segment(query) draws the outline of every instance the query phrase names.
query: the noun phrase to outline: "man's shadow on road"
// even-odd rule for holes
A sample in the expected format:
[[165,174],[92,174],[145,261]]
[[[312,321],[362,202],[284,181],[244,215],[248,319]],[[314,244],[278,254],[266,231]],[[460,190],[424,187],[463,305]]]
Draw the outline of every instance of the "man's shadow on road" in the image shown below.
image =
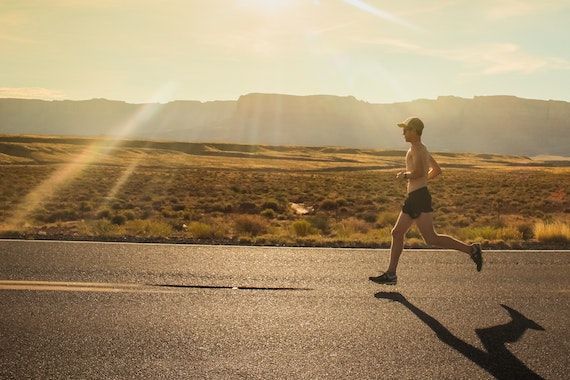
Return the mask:
[[378,292],[374,296],[379,299],[385,299],[401,303],[434,331],[440,340],[454,349],[498,379],[540,379],[543,378],[530,369],[506,348],[505,343],[510,343],[518,341],[527,329],[544,331],[545,329],[535,322],[527,318],[516,310],[501,304],[507,311],[511,317],[511,321],[504,324],[482,329],[474,330],[487,351],[481,350],[455,336],[444,326],[440,322],[411,303],[400,292]]

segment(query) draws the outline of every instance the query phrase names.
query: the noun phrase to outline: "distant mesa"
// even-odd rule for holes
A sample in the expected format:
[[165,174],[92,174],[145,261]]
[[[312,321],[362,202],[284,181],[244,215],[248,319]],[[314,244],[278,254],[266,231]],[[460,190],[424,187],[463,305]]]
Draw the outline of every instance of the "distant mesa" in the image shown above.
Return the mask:
[[128,138],[137,139],[222,143],[308,146],[317,147],[341,146],[353,149],[403,149],[405,145],[396,123],[411,115],[417,115],[423,119],[426,126],[424,140],[432,151],[492,154],[570,156],[570,103],[562,101],[549,101],[526,99],[510,96],[479,96],[469,99],[452,96],[441,96],[434,100],[426,99],[390,104],[373,104],[348,96],[344,97],[325,95],[301,96],[253,93],[241,96],[237,101],[175,101],[164,104],[131,104],[121,101],[98,99],[79,101],[62,100],[50,101],[19,99],[0,99],[0,134],[32,134],[86,136],[115,136],[128,131]]

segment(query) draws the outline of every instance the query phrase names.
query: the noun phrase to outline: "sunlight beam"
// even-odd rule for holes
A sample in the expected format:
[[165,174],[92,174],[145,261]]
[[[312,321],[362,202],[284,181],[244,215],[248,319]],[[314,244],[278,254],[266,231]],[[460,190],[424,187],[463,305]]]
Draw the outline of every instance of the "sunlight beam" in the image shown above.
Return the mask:
[[361,0],[343,0],[344,2],[365,12],[376,16],[393,23],[412,29],[416,30],[420,30],[420,28],[412,24],[407,21],[400,18],[391,13],[377,8]]
[[[140,125],[149,120],[159,112],[163,105],[155,102],[165,100],[167,96],[174,88],[171,82],[164,86],[151,98],[149,103],[145,104],[128,120],[119,128],[112,138],[94,142],[88,146],[68,163],[64,165],[25,196],[12,215],[0,228],[0,230],[8,231],[24,227],[27,220],[31,213],[52,197],[65,186],[78,176],[83,170],[102,156],[109,154],[121,144],[121,140],[127,137]],[[113,186],[118,190],[126,181],[138,165],[139,160],[135,160],[134,165],[128,166],[126,171],[118,180],[119,186]]]

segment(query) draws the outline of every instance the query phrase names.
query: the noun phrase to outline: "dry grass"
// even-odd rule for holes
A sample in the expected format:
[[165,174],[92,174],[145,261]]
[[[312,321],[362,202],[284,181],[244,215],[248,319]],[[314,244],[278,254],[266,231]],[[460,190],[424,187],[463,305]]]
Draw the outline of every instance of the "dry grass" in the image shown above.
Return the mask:
[[498,240],[507,241],[520,241],[523,237],[522,233],[514,226],[504,227],[485,226],[483,227],[463,228],[457,231],[457,237],[469,241],[480,241],[487,240],[494,241]]
[[187,228],[189,235],[194,238],[199,239],[220,239],[226,237],[226,232],[221,225],[215,223],[209,222],[207,223],[194,221],[189,224]]
[[259,216],[255,215],[240,215],[234,218],[234,227],[238,234],[244,234],[250,236],[256,236],[262,234],[266,232],[268,228],[268,222],[263,218]]
[[316,232],[316,229],[312,227],[312,226],[308,221],[304,220],[299,220],[292,223],[292,228],[295,235],[302,237]]
[[570,225],[562,222],[545,223],[541,221],[534,224],[534,233],[537,240],[542,242],[553,243],[570,243]]
[[364,221],[357,219],[353,217],[349,217],[340,221],[333,227],[337,237],[346,238],[356,234],[360,234],[364,235],[368,233],[371,227],[369,224]]
[[[37,193],[37,205],[19,226],[7,225],[14,214],[23,207],[31,192],[62,169],[62,164],[82,150],[75,145],[71,148],[60,142],[50,150],[46,143],[37,146],[26,142],[26,148],[35,151],[30,157],[39,157],[59,164],[0,165],[0,224],[6,229],[31,233],[59,231],[63,234],[72,230],[88,236],[135,236],[151,238],[184,237],[205,240],[236,239],[255,244],[390,244],[390,230],[395,223],[405,195],[405,184],[393,178],[403,160],[400,154],[365,151],[342,151],[336,148],[262,148],[246,157],[213,156],[145,149],[126,149],[100,153],[104,158],[76,172],[47,197]],[[466,241],[519,242],[528,241],[568,243],[567,220],[570,213],[570,169],[502,166],[472,155],[440,155],[445,174],[430,183],[435,208],[434,218],[438,232],[454,235]],[[289,206],[293,201],[315,209],[310,215],[297,215]],[[422,246],[422,236],[413,230],[407,235],[409,244]],[[493,157],[510,165],[523,163],[523,158]],[[217,146],[215,152],[228,153],[230,149],[246,149],[239,146]],[[128,166],[138,159],[138,166]],[[445,165],[464,166],[451,169]]]

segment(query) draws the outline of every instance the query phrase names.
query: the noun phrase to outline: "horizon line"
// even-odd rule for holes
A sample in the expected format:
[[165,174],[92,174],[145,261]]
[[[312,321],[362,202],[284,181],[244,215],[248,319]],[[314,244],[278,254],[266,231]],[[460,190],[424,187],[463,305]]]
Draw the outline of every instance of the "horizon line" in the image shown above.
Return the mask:
[[363,99],[359,99],[353,95],[315,94],[305,95],[290,94],[286,93],[256,92],[252,92],[241,95],[236,99],[197,100],[187,99],[176,99],[165,102],[132,102],[124,100],[101,97],[96,97],[88,99],[45,99],[35,98],[13,97],[0,97],[0,100],[26,100],[50,102],[66,102],[64,101],[79,102],[101,100],[112,102],[120,102],[133,105],[156,104],[167,104],[177,102],[197,102],[202,104],[206,103],[221,102],[237,102],[242,97],[255,95],[274,96],[299,97],[324,97],[351,98],[357,101],[373,105],[387,105],[409,103],[419,101],[437,101],[443,98],[453,98],[467,100],[474,100],[478,98],[510,98],[526,100],[532,100],[550,102],[559,102],[570,103],[570,100],[551,99],[529,98],[513,95],[496,94],[494,95],[474,95],[471,97],[465,97],[454,95],[438,95],[437,98],[418,98],[402,101],[379,103],[374,103]]

